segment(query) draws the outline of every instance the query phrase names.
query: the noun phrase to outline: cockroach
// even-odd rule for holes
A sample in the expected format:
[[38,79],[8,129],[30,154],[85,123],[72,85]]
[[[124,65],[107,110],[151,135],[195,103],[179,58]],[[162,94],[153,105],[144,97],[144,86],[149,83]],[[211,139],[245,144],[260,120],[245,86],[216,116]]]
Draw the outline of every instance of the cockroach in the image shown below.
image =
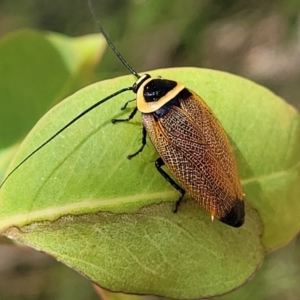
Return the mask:
[[[201,97],[181,83],[174,80],[159,78],[152,78],[149,74],[139,75],[129,64],[117,50],[96,18],[91,1],[89,1],[90,10],[101,32],[112,50],[122,63],[138,80],[132,86],[121,89],[94,104],[73,119],[36,149],[16,166],[7,176],[2,183],[0,188],[12,174],[32,156],[75,122],[89,112],[105,102],[126,91],[131,91],[136,94],[136,106],[126,119],[112,119],[113,123],[130,121],[139,110],[142,117],[142,143],[139,149],[128,157],[129,160],[142,152],[146,144],[147,134],[160,156],[155,162],[155,166],[158,171],[180,194],[174,210],[176,212],[186,192],[206,210],[211,214],[212,219],[217,219],[233,227],[240,227],[244,222],[244,196],[239,179],[236,161],[228,138],[220,123],[211,110]],[[174,179],[162,168],[165,164],[174,178]]]

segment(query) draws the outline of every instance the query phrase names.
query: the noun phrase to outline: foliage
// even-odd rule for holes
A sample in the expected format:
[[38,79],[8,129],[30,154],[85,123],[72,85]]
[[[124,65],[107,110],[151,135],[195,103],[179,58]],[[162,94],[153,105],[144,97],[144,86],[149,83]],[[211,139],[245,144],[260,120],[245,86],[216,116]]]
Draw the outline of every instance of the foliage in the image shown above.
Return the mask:
[[[7,235],[51,254],[109,290],[140,294],[150,294],[187,299],[219,295],[238,287],[250,277],[260,264],[265,252],[288,242],[299,230],[299,180],[300,118],[296,111],[266,89],[242,78],[224,73],[205,69],[182,68],[156,71],[151,74],[179,80],[202,96],[220,120],[231,139],[238,161],[242,183],[247,197],[247,217],[245,225],[240,229],[234,229],[217,222],[211,222],[208,215],[195,203],[187,198],[177,214],[172,214],[172,202],[176,200],[176,193],[157,173],[152,163],[157,155],[150,144],[144,152],[132,161],[126,161],[126,154],[139,146],[140,120],[137,119],[129,124],[112,125],[110,119],[126,112],[117,111],[130,95],[123,95],[104,104],[81,119],[37,153],[12,175],[1,189],[0,216],[0,227]],[[92,104],[124,86],[132,86],[132,75],[94,84],[72,95],[45,115],[22,144],[13,160],[11,168],[70,120]],[[75,66],[70,61],[71,55],[63,55],[69,47],[67,39],[50,35],[50,43],[58,40],[62,50],[58,51],[64,66]],[[82,39],[73,50],[93,58],[85,46],[87,39]],[[43,91],[35,93],[38,99],[43,99]],[[75,67],[70,73],[77,73]]]

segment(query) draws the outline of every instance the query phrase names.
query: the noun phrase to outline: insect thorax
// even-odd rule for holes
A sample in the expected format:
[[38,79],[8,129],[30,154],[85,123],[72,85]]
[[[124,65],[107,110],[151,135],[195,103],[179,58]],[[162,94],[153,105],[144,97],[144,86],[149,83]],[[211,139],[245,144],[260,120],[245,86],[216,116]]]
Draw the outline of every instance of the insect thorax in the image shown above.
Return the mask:
[[184,90],[187,90],[184,85],[179,82],[175,81],[157,78],[153,79],[154,78],[148,78],[140,85],[137,91],[137,106],[139,111],[143,113],[153,113],[160,109],[173,100]]

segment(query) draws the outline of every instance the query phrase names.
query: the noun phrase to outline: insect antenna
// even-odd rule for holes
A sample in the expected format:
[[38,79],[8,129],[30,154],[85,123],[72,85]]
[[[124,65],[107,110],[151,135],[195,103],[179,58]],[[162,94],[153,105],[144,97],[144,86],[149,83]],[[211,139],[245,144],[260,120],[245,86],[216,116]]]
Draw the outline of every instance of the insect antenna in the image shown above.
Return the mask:
[[40,150],[49,143],[55,138],[69,127],[78,120],[89,112],[91,111],[103,103],[116,96],[124,92],[132,90],[132,87],[126,87],[100,100],[82,112],[70,121],[64,126],[49,138],[26,157],[19,163],[17,165],[12,171],[8,174],[0,185],[0,190],[4,184],[14,172],[18,169],[29,159]]
[[137,78],[139,78],[141,77],[129,64],[115,47],[111,40],[110,40],[108,36],[102,27],[95,14],[94,8],[92,2],[92,0],[88,0],[88,2],[89,8],[95,22],[96,23],[99,30],[102,34],[104,37],[106,41],[109,46],[119,59],[122,63],[129,71],[131,73]]
[[[116,92],[97,102],[90,107],[85,110],[78,115],[64,126],[49,138],[26,157],[8,174],[0,185],[0,190],[4,184],[15,171],[21,167],[24,163],[45,146],[74,123],[79,119],[95,108],[101,104],[114,97],[126,91],[133,90],[133,87],[126,87]],[[104,37],[107,43],[112,50],[122,63],[135,77],[139,78],[141,77],[129,64],[115,47],[102,27],[100,23],[97,19],[95,13],[92,2],[92,0],[88,0],[89,9],[96,24],[98,28]]]

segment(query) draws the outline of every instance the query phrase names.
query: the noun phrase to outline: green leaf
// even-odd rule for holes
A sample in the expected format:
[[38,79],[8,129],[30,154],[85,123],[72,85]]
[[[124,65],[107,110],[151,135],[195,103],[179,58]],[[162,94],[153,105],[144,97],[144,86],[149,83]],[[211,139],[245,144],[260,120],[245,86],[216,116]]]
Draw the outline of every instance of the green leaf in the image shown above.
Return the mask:
[[2,181],[3,177],[4,179],[5,172],[10,163],[16,152],[18,147],[15,145],[13,145],[13,146],[0,151],[0,180]]
[[[140,145],[141,129],[140,116],[127,124],[111,124],[111,118],[127,116],[134,105],[121,112],[120,108],[124,102],[135,97],[128,92],[115,98],[86,115],[32,157],[8,179],[0,192],[0,228],[8,235],[53,255],[109,290],[138,294],[155,294],[175,298],[188,299],[218,295],[230,291],[245,282],[259,266],[265,251],[261,243],[268,249],[284,244],[299,231],[299,147],[300,118],[296,111],[266,89],[242,78],[217,71],[188,68],[155,71],[151,74],[180,81],[198,93],[210,106],[222,123],[231,140],[237,159],[247,205],[245,224],[240,229],[231,228],[217,221],[211,222],[208,214],[196,203],[187,197],[177,214],[172,213],[174,202],[179,198],[175,190],[157,173],[153,163],[158,156],[150,142],[142,154],[130,161],[126,160],[126,155],[135,152]],[[71,119],[95,102],[123,87],[132,85],[134,81],[132,75],[98,83],[81,90],[53,109],[40,121],[23,143],[13,163],[13,167]],[[253,208],[257,209],[263,224],[256,212]]]
[[116,300],[155,300],[154,297],[153,297],[149,299],[149,296],[139,296],[130,294],[118,293],[113,292],[102,289],[101,288],[97,286],[96,289],[96,290],[101,298],[101,299]]
[[224,296],[214,298],[214,300],[250,300],[255,299],[259,300],[272,299],[299,299],[300,289],[299,283],[300,279],[299,265],[300,259],[300,237],[293,239],[287,246],[279,248],[277,250],[267,254],[262,266],[253,279],[237,290]]
[[1,97],[0,106],[0,118],[1,122],[0,133],[0,148],[5,148],[10,146],[28,133],[28,132],[36,122],[51,106],[85,85],[92,82],[93,69],[105,49],[105,44],[103,38],[99,35],[93,35],[77,38],[72,38],[57,34],[51,33],[46,33],[30,30],[22,30],[6,36],[0,40],[0,93]]
[[[46,221],[24,226],[20,229],[12,228],[6,231],[7,235],[49,253],[105,288],[114,291],[119,291],[127,293],[160,295],[175,298],[192,299],[220,294],[230,290],[244,283],[252,274],[260,263],[264,253],[258,237],[260,233],[260,221],[254,210],[247,210],[248,218],[246,223],[241,229],[237,230],[218,222],[211,222],[209,215],[199,208],[198,204],[193,201],[184,202],[177,215],[172,212],[173,205],[169,203],[164,203],[148,206],[133,214],[118,214],[106,212],[102,212],[77,216],[67,215],[55,221]],[[139,198],[149,197],[150,193],[141,192]],[[162,192],[161,197],[168,194]]]

